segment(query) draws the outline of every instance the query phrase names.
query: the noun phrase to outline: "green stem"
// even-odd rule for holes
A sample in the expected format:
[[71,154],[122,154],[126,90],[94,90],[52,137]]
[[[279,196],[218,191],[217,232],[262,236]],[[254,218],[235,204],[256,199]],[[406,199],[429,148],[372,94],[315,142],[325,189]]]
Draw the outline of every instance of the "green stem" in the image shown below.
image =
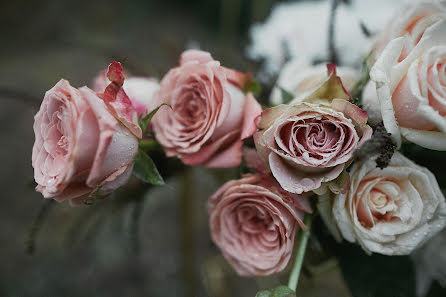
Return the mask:
[[310,214],[305,214],[304,223],[307,227],[306,231],[300,230],[298,237],[298,246],[296,250],[295,260],[289,277],[288,286],[291,289],[295,291],[297,287],[302,266],[305,253],[311,229],[312,217]]

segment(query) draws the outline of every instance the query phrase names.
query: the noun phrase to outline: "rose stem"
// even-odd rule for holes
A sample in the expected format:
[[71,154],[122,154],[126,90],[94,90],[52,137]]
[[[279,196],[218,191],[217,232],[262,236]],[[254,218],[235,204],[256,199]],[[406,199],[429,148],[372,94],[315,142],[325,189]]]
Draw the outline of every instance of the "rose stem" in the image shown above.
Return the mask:
[[307,230],[305,231],[299,229],[298,240],[298,246],[296,250],[295,260],[289,277],[288,286],[291,289],[295,291],[297,287],[300,274],[307,245],[310,234],[312,219],[310,214],[305,214],[304,221],[305,226],[306,224]]

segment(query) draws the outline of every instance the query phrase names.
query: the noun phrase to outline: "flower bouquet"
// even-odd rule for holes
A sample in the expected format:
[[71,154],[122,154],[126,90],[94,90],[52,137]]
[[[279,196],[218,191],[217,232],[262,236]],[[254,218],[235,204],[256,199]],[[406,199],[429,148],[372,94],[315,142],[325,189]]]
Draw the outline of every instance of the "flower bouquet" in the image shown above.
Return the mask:
[[[280,68],[281,72],[271,92],[270,102],[262,107],[256,99],[267,96],[253,75],[223,66],[205,50],[185,50],[179,59],[179,65],[167,72],[161,79],[131,76],[119,62],[112,62],[92,80],[92,87],[75,87],[63,79],[46,93],[34,122],[35,142],[32,153],[36,189],[46,198],[75,205],[92,205],[119,193],[119,203],[125,204],[132,192],[126,188],[133,175],[146,183],[161,186],[166,184],[157,167],[169,177],[173,166],[203,166],[207,168],[238,168],[236,177],[224,183],[208,200],[209,228],[213,242],[239,276],[289,275],[287,284],[258,291],[257,297],[295,296],[301,274],[310,274],[316,257],[318,265],[329,259],[336,259],[354,296],[425,296],[433,280],[446,285],[445,252],[446,201],[439,183],[446,147],[446,1],[423,0],[401,7],[382,32],[375,35],[367,53],[361,53],[363,64],[356,67],[334,64],[343,53],[334,51],[333,36],[329,34],[330,61],[316,64],[301,57],[293,58]],[[333,0],[332,15],[340,4]]]

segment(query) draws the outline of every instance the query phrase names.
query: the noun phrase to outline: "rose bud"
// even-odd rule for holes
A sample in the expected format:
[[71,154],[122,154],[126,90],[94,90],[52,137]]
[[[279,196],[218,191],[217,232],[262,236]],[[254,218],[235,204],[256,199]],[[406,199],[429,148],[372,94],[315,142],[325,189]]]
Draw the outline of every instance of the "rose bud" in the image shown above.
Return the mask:
[[[127,77],[127,75],[123,84],[123,89],[131,101],[138,115],[139,116],[143,116],[150,112],[158,107],[155,103],[154,98],[154,94],[159,88],[159,84],[157,80],[153,78],[147,77],[143,77],[133,76]],[[93,90],[97,92],[103,92],[107,86],[110,82],[106,76],[107,71],[103,70],[94,78],[93,83]]]
[[297,97],[289,104],[283,104],[263,111],[258,126],[262,130],[255,133],[254,138],[257,150],[262,159],[267,163],[273,175],[282,187],[287,191],[298,194],[309,191],[315,191],[320,194],[326,191],[327,187],[332,191],[339,192],[348,185],[348,175],[345,170],[351,161],[355,150],[371,137],[372,130],[367,124],[367,113],[355,105],[349,102],[350,96],[343,88],[340,78],[335,74],[334,65],[329,65],[330,70],[325,82],[310,94],[305,93]]
[[308,201],[304,196],[287,193],[278,187],[271,186],[260,174],[246,174],[240,179],[227,182],[209,199],[208,210],[210,217],[210,228],[212,239],[222,252],[224,256],[238,273],[243,276],[269,275],[283,271],[288,265],[293,249],[296,231],[300,228],[306,229],[302,221],[305,212],[312,212]]
[[[376,91],[373,86],[366,88],[364,97],[364,106],[376,116],[381,116],[385,127],[399,147],[403,139],[433,150],[446,150],[446,22],[446,18],[427,28],[419,41],[403,60],[399,62],[400,56],[409,36],[397,38],[391,41],[384,50],[370,72],[372,84],[376,85]],[[380,108],[380,113],[375,111],[376,107]]]
[[[282,90],[283,90],[296,97],[301,96],[306,93],[310,94],[321,86],[327,80],[327,69],[326,64],[311,65],[305,60],[298,58],[294,58],[294,59],[286,63],[283,68],[271,93],[270,101],[275,105],[283,103]],[[336,67],[337,74],[342,80],[342,82],[346,90],[350,91],[354,86],[360,77],[360,73],[352,67]]]
[[219,62],[214,60],[209,53],[195,50],[190,50],[183,53],[181,57],[180,66],[170,70],[162,79],[160,89],[156,95],[158,104],[166,102],[172,106],[172,110],[162,109],[155,115],[152,121],[153,127],[156,137],[169,157],[178,156],[186,165],[197,165],[202,164],[207,167],[217,167],[222,168],[238,166],[241,162],[242,150],[242,140],[252,135],[256,129],[254,119],[261,113],[261,107],[250,93],[245,95],[242,90],[248,77],[244,74],[221,66]]
[[35,117],[34,127],[35,139],[32,155],[32,162],[35,180],[37,184],[36,190],[42,193],[45,198],[52,198],[58,201],[69,200],[71,205],[82,204],[87,200],[100,196],[104,196],[126,183],[132,172],[134,158],[138,149],[138,139],[141,134],[141,129],[133,121],[136,112],[132,107],[128,99],[120,87],[120,64],[112,63],[109,68],[110,76],[115,79],[102,94],[97,94],[87,87],[77,89],[73,87],[65,80],[60,81],[46,93],[40,108]]
[[364,162],[355,162],[350,170],[351,182],[346,193],[335,195],[332,210],[333,218],[330,222],[335,222],[343,238],[351,242],[358,242],[367,253],[373,252],[388,255],[407,255],[419,247],[443,228],[446,223],[446,201],[433,174],[425,168],[417,165],[396,151],[388,167],[381,169],[377,168],[373,157]]

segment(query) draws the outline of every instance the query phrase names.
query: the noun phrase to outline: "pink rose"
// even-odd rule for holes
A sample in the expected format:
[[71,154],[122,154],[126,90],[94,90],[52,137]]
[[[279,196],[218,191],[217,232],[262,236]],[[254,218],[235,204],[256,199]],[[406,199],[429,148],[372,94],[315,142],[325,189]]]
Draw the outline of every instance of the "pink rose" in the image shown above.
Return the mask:
[[169,71],[162,80],[160,89],[157,94],[157,104],[168,102],[173,109],[161,109],[153,118],[153,127],[157,140],[161,143],[168,157],[176,156],[180,158],[183,163],[190,165],[202,164],[208,167],[234,167],[241,163],[242,140],[252,135],[256,129],[254,119],[261,113],[261,107],[250,93],[245,95],[242,90],[247,75],[221,66],[219,62],[214,60],[209,53],[195,50],[183,52],[179,66]]
[[210,198],[208,208],[210,216],[210,226],[212,239],[221,250],[225,257],[239,274],[244,276],[263,275],[268,275],[282,271],[288,266],[293,249],[295,235],[298,228],[306,229],[302,221],[305,212],[311,212],[308,200],[302,196],[293,194],[283,195],[278,188],[271,187],[267,188],[261,175],[247,174],[240,179],[227,182]]
[[70,200],[70,204],[80,204],[96,195],[105,195],[124,184],[130,176],[133,168],[133,160],[138,150],[138,139],[130,130],[114,117],[104,101],[88,88],[84,87],[77,89],[73,87],[65,80],[61,80],[50,90],[46,93],[39,111],[36,115],[34,124],[35,140],[32,155],[32,162],[37,189],[46,198],[52,198],[58,201]]
[[352,103],[348,102],[349,96],[343,89],[339,79],[332,68],[325,82],[322,86],[309,96],[296,98],[288,105],[280,105],[263,111],[258,127],[262,129],[254,135],[255,143],[260,156],[268,165],[273,175],[284,189],[293,193],[300,193],[314,190],[320,193],[324,192],[328,186],[332,191],[338,192],[347,186],[349,176],[344,172],[351,160],[354,152],[363,142],[371,137],[372,131],[367,124],[367,113]]

